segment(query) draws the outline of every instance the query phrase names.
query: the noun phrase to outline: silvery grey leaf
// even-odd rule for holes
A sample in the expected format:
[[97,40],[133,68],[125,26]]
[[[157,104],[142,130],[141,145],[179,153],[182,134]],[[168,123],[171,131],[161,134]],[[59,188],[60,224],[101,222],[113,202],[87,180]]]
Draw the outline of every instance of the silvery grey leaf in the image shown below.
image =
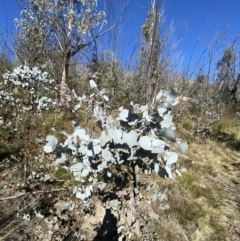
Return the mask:
[[77,190],[78,192],[78,187],[76,186],[74,186],[73,189],[73,195],[76,194]]
[[125,225],[120,225],[117,229],[118,234],[120,234],[125,227]]
[[178,104],[179,102],[179,98],[178,96],[172,104],[172,106],[174,106]]
[[154,139],[152,142],[152,148],[151,152],[154,153],[163,153],[168,145],[163,141],[159,139]]
[[103,191],[107,184],[105,183],[101,183],[97,185],[99,186],[98,187],[100,191]]
[[101,172],[105,169],[108,168],[107,161],[103,161],[102,163],[97,166],[98,170],[98,172],[102,173]]
[[103,94],[103,99],[108,102],[109,100],[108,96],[104,95]]
[[72,110],[73,113],[77,112],[81,107],[83,105],[80,103],[78,103]]
[[78,97],[74,89],[72,91],[73,94],[75,99],[79,98]]
[[122,109],[120,113],[119,114],[120,119],[123,121],[127,122],[128,120],[127,119],[129,115],[129,110],[125,109]]
[[105,146],[108,141],[108,138],[105,131],[103,131],[102,130],[101,135],[99,139],[100,143],[102,147]]
[[58,141],[57,138],[52,135],[48,135],[46,139],[46,141],[48,141],[47,143],[44,147],[44,152],[48,153],[52,152],[55,148],[57,144]]
[[173,176],[171,168],[166,165],[165,168],[166,172],[168,173],[168,177],[172,179],[174,179]]
[[63,164],[67,161],[67,157],[66,154],[62,153],[61,152],[61,157],[60,158],[56,158],[55,163],[59,164]]
[[94,155],[99,154],[102,150],[101,146],[99,144],[97,145],[93,145],[93,147]]
[[110,129],[109,128],[108,133],[109,140],[111,140],[115,143],[118,144],[122,144],[123,131],[118,129]]
[[182,154],[183,154],[188,150],[188,146],[187,142],[183,142],[185,143],[177,143],[177,150]]
[[45,174],[43,180],[43,182],[46,182],[51,179],[51,176],[47,174]]
[[83,169],[81,173],[81,176],[84,177],[88,176],[89,174],[89,170],[87,169]]
[[177,139],[176,138],[174,131],[170,128],[163,128],[162,131],[163,136],[167,138],[169,141],[173,142]]
[[140,112],[148,112],[148,105],[143,105],[145,106],[140,106],[139,109]]
[[154,165],[154,169],[157,174],[158,174],[159,168],[159,163],[155,163]]
[[136,131],[132,130],[128,133],[126,133],[126,136],[125,139],[126,137],[126,141],[125,144],[126,142],[131,149],[133,146],[137,146],[138,144],[138,140],[137,142],[138,136],[138,135]]
[[111,152],[109,150],[103,149],[101,154],[103,159],[106,161],[112,161],[113,157]]
[[168,111],[166,110],[168,109],[164,108],[161,107],[157,109],[160,116],[162,116]]
[[172,124],[172,122],[167,120],[164,120],[160,122],[161,128],[170,128]]
[[170,153],[167,159],[166,164],[166,165],[170,167],[171,165],[177,162],[178,158],[178,154],[174,152],[170,152]]
[[140,137],[139,141],[139,145],[145,150],[152,150],[152,143],[154,139],[151,137],[147,136],[144,136]]
[[156,100],[159,101],[163,95],[163,91],[161,91],[163,90],[159,91],[156,97]]
[[137,195],[139,194],[139,190],[136,186],[134,189],[134,194]]
[[97,85],[94,80],[90,80],[89,82],[91,90],[92,89],[97,87]]
[[87,197],[86,194],[79,191],[77,191],[76,194],[76,198],[80,199],[84,201],[86,198]]
[[80,174],[81,174],[81,172],[84,167],[84,165],[80,162],[78,163],[77,163],[73,165],[70,167],[70,171],[72,172],[74,176],[76,176]]
[[170,104],[173,104],[178,96],[176,92],[171,88],[169,89],[164,92],[164,96],[166,97],[166,102]]

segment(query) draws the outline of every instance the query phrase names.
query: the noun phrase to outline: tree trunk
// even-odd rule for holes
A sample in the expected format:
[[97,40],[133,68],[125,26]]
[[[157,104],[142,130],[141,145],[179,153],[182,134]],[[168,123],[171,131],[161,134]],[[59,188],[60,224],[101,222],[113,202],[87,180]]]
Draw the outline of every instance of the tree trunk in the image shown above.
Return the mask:
[[[69,66],[70,59],[72,55],[71,54],[71,43],[72,25],[73,17],[70,17],[68,22],[67,33],[64,51],[64,55],[63,68],[62,77],[60,85],[60,106],[66,106],[70,105],[68,103],[71,101],[70,94],[67,93],[68,87],[67,82],[68,78]],[[74,12],[74,0],[69,0],[69,12]]]
[[59,105],[62,106],[68,106],[68,102],[71,101],[70,96],[67,92],[68,92],[68,84],[67,82],[69,74],[69,67],[70,55],[70,51],[69,51],[64,58],[63,69],[61,81],[60,86],[60,92]]

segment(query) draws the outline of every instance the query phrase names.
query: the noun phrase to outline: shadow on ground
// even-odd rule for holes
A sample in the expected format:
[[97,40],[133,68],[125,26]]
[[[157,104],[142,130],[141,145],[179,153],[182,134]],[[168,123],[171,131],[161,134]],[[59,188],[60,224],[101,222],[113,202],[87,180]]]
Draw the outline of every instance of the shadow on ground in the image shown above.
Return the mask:
[[235,134],[229,134],[222,132],[218,132],[213,135],[214,140],[215,140],[226,145],[226,147],[227,147],[232,150],[236,151],[240,151],[240,141],[236,139],[237,138],[233,135]]
[[118,240],[117,225],[117,218],[112,214],[110,209],[106,209],[106,212],[101,226],[98,230],[98,232],[93,241],[107,241],[111,240],[113,241]]

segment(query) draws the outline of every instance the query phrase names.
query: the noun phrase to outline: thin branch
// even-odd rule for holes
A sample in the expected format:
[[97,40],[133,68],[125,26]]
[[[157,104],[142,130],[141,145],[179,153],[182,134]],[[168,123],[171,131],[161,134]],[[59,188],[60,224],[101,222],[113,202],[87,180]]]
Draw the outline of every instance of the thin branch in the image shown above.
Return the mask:
[[27,192],[23,192],[25,193],[21,193],[17,195],[6,197],[4,198],[0,198],[0,201],[4,201],[13,199],[18,198],[27,194]]
[[62,52],[64,52],[63,48],[59,39],[56,34],[55,32],[54,34],[55,38],[56,38],[60,48]]
[[0,198],[0,201],[12,200],[13,199],[21,197],[27,194],[31,194],[29,193],[33,194],[46,193],[57,192],[62,191],[66,191],[69,189],[62,188],[58,188],[60,189],[55,189],[47,191],[41,191],[27,192],[21,193],[17,195],[5,197],[6,198]]
[[98,38],[104,35],[108,32],[112,30],[114,28],[119,24],[121,20],[119,20],[119,21],[109,28],[103,32],[101,33],[99,33],[93,37],[90,41],[84,44],[81,44],[75,47],[75,48],[72,52],[71,50],[70,56],[72,57],[82,49],[86,47],[87,46],[88,46]]

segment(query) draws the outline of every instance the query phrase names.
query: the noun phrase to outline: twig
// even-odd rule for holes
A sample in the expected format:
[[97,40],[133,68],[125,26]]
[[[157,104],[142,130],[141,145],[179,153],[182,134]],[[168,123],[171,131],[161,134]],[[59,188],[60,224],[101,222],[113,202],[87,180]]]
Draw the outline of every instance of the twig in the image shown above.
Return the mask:
[[183,158],[188,160],[192,162],[196,162],[195,161],[186,155],[179,153],[177,154],[182,157],[183,157]]
[[5,235],[1,237],[0,240],[5,240],[5,238],[6,238],[21,226],[23,224],[20,224],[16,227],[15,227],[12,229],[8,231],[4,234]]
[[0,198],[0,201],[3,201],[17,198],[22,196],[28,193],[25,192],[23,193],[21,193],[17,195],[13,196],[6,197],[4,198]]
[[25,187],[26,181],[26,174],[27,170],[26,163],[24,163],[24,183],[23,181]]
[[4,201],[14,199],[25,195],[31,193],[31,194],[46,193],[57,192],[62,191],[66,191],[69,189],[61,188],[59,189],[55,189],[47,191],[41,191],[27,192],[21,193],[17,195],[7,197],[3,198],[0,198],[0,201]]
[[55,189],[47,191],[36,191],[32,192],[33,194],[44,193],[58,192],[61,191],[66,191],[69,189],[63,188],[58,188],[60,189]]
[[185,234],[183,232],[183,235],[187,241],[189,241],[189,240]]

